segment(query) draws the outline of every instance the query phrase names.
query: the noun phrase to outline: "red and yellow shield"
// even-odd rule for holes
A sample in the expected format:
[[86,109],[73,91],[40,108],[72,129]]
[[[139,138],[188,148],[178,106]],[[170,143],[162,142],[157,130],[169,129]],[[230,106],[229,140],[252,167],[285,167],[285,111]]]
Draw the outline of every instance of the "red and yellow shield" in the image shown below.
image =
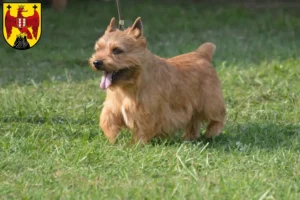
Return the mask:
[[9,45],[14,48],[20,50],[24,50],[29,49],[36,45],[40,38],[41,34],[42,23],[41,18],[41,3],[3,3],[3,34],[4,38]]

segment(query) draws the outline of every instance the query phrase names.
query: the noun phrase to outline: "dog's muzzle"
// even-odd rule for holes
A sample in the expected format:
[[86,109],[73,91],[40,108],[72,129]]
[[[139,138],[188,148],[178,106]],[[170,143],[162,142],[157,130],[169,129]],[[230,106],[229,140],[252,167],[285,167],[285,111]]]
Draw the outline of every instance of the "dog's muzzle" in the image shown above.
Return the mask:
[[101,60],[97,60],[93,61],[93,63],[94,67],[98,70],[103,70],[103,61]]

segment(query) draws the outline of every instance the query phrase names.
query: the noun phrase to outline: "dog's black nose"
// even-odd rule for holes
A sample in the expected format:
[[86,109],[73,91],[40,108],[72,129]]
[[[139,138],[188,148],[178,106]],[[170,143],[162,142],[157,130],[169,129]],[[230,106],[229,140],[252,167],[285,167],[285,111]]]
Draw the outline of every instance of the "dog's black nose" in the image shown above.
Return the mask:
[[99,60],[94,60],[96,61],[93,61],[94,66],[97,70],[101,70],[103,65],[103,61]]

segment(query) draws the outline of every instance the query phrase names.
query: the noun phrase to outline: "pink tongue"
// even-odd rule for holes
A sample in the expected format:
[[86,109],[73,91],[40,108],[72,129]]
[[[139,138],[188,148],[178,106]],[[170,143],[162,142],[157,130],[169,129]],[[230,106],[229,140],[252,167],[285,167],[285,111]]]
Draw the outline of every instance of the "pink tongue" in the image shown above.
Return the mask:
[[101,80],[100,87],[102,89],[107,89],[112,83],[112,78],[113,72],[104,72],[104,73]]

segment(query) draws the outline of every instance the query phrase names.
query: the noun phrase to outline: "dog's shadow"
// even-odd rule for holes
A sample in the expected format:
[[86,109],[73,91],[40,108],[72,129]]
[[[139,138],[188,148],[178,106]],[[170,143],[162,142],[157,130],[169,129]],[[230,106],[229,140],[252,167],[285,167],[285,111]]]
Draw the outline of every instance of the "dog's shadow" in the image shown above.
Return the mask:
[[180,145],[184,143],[195,144],[204,143],[202,144],[211,143],[217,138],[206,138],[203,136],[200,137],[196,140],[183,140],[181,136],[182,134],[183,133],[179,132],[174,135],[176,136],[171,136],[161,139],[163,138],[154,138],[150,141],[150,145],[155,146],[175,146]]
[[[174,137],[168,137],[164,139],[156,138],[152,139],[148,145],[153,147],[160,146],[179,146],[184,143],[191,144],[195,144],[199,146],[203,146],[207,145],[207,148],[221,149],[225,151],[230,151],[233,149],[237,149],[241,151],[247,151],[253,149],[276,150],[279,148],[291,149],[300,151],[300,146],[295,144],[298,141],[300,141],[300,125],[288,124],[280,124],[266,123],[262,124],[258,123],[234,123],[230,122],[225,126],[221,135],[211,139],[204,139],[202,137],[194,141],[185,141],[181,139],[182,131],[177,132]],[[1,117],[0,122],[5,123],[13,123],[28,124],[28,126],[40,126],[44,124],[49,125],[54,125],[65,132],[61,135],[57,135],[57,137],[67,137],[71,140],[74,138],[88,138],[88,140],[93,140],[99,136],[103,137],[103,140],[107,140],[103,134],[103,131],[99,130],[97,126],[92,126],[98,121],[85,118],[84,119],[70,120],[65,118],[57,117],[49,118],[49,119],[37,117],[27,117]],[[130,142],[131,132],[127,130],[121,132],[118,139],[121,143]],[[30,134],[30,130],[16,134],[20,137],[26,137]],[[91,131],[82,131],[77,128],[83,126]],[[92,128],[87,128],[88,127],[94,127]]]
[[224,129],[222,134],[216,137],[210,139],[206,139],[202,137],[194,141],[183,141],[181,137],[181,132],[172,137],[165,139],[154,138],[150,143],[150,145],[155,146],[176,146],[180,145],[184,143],[196,144],[200,146],[207,146],[209,148],[221,149],[224,151],[232,151],[234,148],[242,152],[250,151],[253,149],[276,150],[280,148],[290,149],[291,148],[297,148],[294,150],[300,151],[300,145],[293,145],[296,141],[300,141],[300,125],[279,125],[270,123],[266,124],[252,123],[246,123],[244,124],[228,124]]

